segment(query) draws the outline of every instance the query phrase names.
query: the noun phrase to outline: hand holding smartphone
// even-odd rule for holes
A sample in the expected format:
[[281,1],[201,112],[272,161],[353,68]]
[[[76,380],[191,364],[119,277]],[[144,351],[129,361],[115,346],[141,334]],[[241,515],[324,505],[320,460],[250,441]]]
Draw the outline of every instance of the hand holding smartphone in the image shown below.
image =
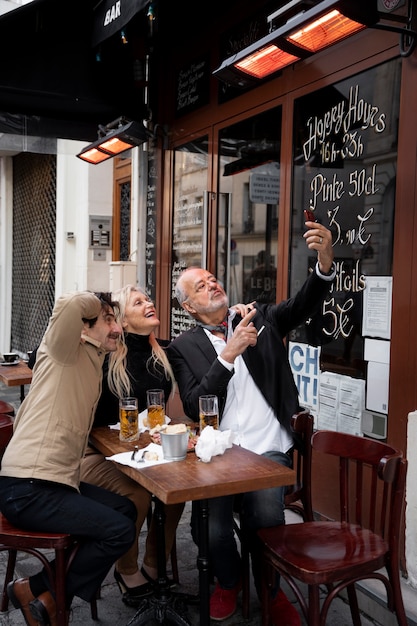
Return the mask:
[[317,221],[315,214],[310,210],[304,210],[305,221],[317,222],[315,221]]

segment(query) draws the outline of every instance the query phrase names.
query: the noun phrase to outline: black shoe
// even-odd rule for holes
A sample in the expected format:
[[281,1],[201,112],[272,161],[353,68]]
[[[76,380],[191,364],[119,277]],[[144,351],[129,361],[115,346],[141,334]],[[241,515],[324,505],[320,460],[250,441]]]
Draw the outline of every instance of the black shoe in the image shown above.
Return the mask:
[[[141,568],[141,572],[144,577],[148,582],[154,586],[156,585],[157,581],[150,576],[142,566]],[[170,589],[175,588],[177,584],[174,580],[170,579],[167,576],[167,584]]]
[[129,606],[136,607],[140,604],[143,599],[153,594],[154,589],[154,585],[149,582],[143,584],[135,587],[128,587],[120,574],[115,568],[114,573],[114,577],[121,593],[123,602]]

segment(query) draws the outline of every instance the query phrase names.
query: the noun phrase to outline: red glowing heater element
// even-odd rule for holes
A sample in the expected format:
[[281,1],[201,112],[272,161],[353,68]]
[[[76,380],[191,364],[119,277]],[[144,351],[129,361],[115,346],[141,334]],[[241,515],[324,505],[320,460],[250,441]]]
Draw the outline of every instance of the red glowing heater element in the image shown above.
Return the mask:
[[103,127],[99,127],[99,139],[86,147],[77,156],[77,157],[91,164],[97,164],[122,153],[149,140],[153,135],[142,123],[132,122],[127,122],[121,118]]
[[299,30],[285,37],[286,41],[314,53],[338,42],[366,28],[365,24],[350,19],[341,14],[338,10],[332,10],[310,24]]
[[263,48],[239,62],[235,64],[235,67],[243,72],[260,79],[264,78],[270,74],[279,70],[299,60],[300,57],[290,54],[282,50],[275,45],[270,45],[264,48]]
[[[265,78],[300,60],[304,59],[369,27],[400,33],[400,48],[401,56],[409,56],[415,47],[417,38],[416,19],[411,10],[412,0],[408,0],[408,15],[393,15],[389,13],[379,13],[377,9],[377,0],[323,0],[312,5],[311,1],[301,0],[291,0],[267,18],[271,31],[262,38],[225,60],[212,74],[231,86],[245,88],[255,85],[257,80]],[[384,23],[383,20],[394,23]]]

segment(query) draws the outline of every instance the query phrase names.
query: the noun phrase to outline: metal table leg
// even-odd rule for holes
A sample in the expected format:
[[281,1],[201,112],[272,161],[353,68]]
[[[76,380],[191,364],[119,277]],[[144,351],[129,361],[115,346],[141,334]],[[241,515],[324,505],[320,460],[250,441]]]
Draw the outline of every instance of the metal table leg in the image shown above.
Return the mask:
[[198,508],[200,545],[198,553],[197,564],[199,572],[200,615],[200,626],[209,626],[210,622],[209,599],[210,595],[209,591],[210,579],[208,535],[208,520],[209,512],[208,499],[197,501]]
[[134,626],[147,625],[153,618],[159,624],[171,623],[180,626],[192,626],[187,616],[187,599],[191,597],[189,595],[172,592],[169,586],[166,573],[165,544],[165,516],[163,504],[158,498],[155,498],[155,511],[158,541],[157,552],[158,578],[155,590],[154,595],[143,600],[132,620],[128,624],[128,626]]

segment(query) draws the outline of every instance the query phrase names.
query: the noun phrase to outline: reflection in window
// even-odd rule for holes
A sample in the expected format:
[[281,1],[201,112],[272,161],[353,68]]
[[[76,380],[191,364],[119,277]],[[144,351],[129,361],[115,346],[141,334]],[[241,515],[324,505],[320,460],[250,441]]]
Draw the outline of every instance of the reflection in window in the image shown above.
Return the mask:
[[207,230],[207,207],[204,192],[207,188],[208,148],[207,136],[189,143],[175,150],[174,161],[174,199],[172,245],[172,261],[171,284],[172,288],[171,301],[171,337],[174,338],[193,323],[187,313],[179,306],[174,297],[174,290],[177,279],[182,270],[191,266],[204,266],[206,262]]
[[219,148],[219,187],[220,193],[218,205],[217,272],[218,277],[223,283],[229,296],[229,302],[248,302],[255,299],[262,302],[276,302],[276,261],[278,257],[277,240],[279,192],[280,186],[280,154],[281,108],[279,107],[255,116],[221,130]]

